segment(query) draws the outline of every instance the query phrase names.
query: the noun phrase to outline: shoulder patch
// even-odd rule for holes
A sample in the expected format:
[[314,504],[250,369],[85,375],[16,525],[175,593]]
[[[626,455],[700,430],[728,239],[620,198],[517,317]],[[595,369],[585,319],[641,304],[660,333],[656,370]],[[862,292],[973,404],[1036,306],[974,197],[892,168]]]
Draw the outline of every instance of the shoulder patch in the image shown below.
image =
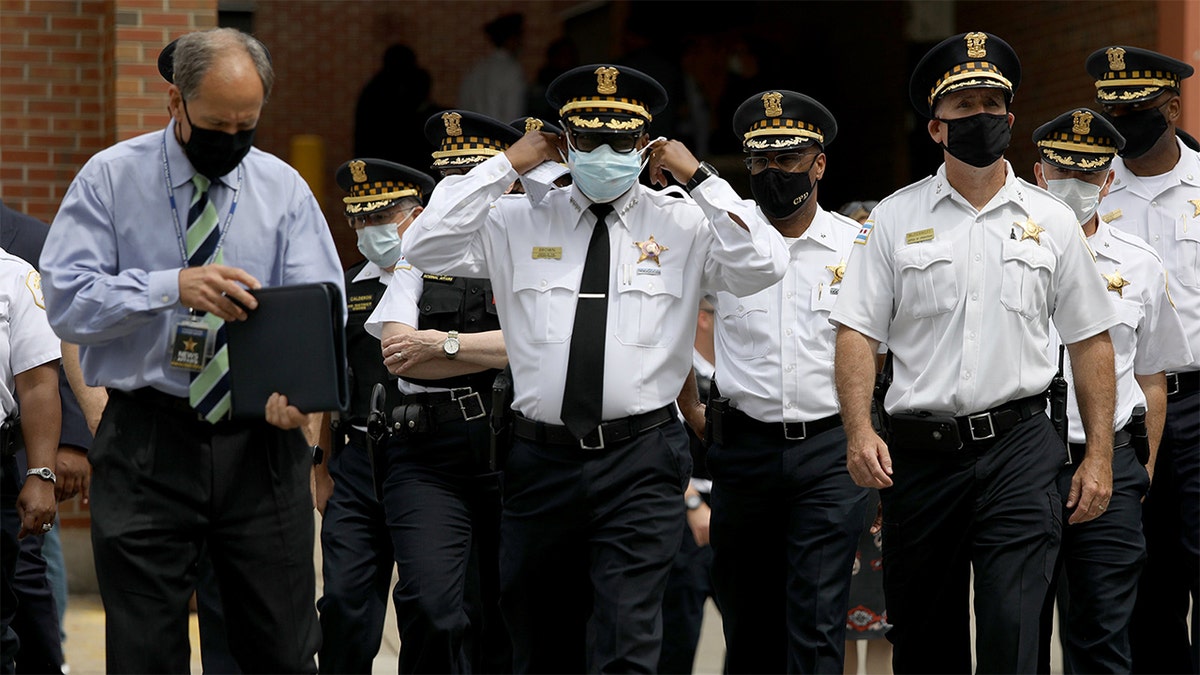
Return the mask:
[[45,304],[40,275],[36,270],[30,270],[26,276],[25,283],[33,298],[36,305],[43,310],[45,309]]
[[862,225],[853,241],[854,244],[862,245],[866,245],[876,223],[872,220],[867,220]]

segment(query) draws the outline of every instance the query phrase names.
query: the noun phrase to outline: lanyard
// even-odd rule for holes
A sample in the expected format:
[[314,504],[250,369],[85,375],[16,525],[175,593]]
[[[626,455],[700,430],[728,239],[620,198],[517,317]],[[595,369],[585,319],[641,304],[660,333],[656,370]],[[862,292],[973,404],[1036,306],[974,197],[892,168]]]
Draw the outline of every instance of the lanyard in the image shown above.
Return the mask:
[[[177,239],[184,267],[188,267],[189,262],[185,244],[186,230],[186,225],[181,223],[178,214],[176,200],[173,191],[167,155],[166,137],[168,132],[164,129],[161,147],[161,151],[166,190],[176,227]],[[221,249],[238,203],[243,179],[243,171],[239,163],[237,181],[229,211],[221,228],[218,241],[212,255],[204,264],[210,264]]]

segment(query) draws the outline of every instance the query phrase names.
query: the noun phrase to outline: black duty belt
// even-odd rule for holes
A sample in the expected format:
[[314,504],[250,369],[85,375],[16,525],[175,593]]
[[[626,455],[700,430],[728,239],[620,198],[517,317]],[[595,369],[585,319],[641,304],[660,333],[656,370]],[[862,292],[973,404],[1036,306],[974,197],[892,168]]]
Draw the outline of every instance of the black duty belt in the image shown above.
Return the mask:
[[785,440],[794,441],[806,440],[828,430],[843,425],[839,414],[807,422],[764,422],[751,417],[736,409],[730,409],[726,414],[724,421],[724,434],[731,439],[731,434],[746,433],[756,433],[769,437],[781,437]]
[[1194,393],[1200,389],[1200,371],[1184,371],[1180,372],[1170,372],[1166,373],[1167,386],[1167,396],[1170,398],[1181,398]]
[[[1069,464],[1078,465],[1084,459],[1086,452],[1086,443],[1068,443]],[[1128,432],[1123,429],[1114,432],[1113,445],[1114,450],[1125,446],[1130,445],[1131,437]]]
[[913,413],[889,415],[889,430],[892,438],[900,440],[905,445],[946,450],[958,449],[969,444],[989,443],[1001,437],[1020,423],[1037,415],[1044,415],[1047,401],[1045,392],[1008,402],[981,412],[957,417],[937,416],[930,413]]
[[346,433],[349,443],[361,449],[365,449],[367,446],[367,436],[365,431],[352,427],[347,428]]
[[422,406],[433,421],[438,424],[453,421],[469,421],[482,418],[487,414],[480,394],[469,387],[443,391],[401,395],[400,406]]
[[516,414],[514,418],[514,433],[517,437],[541,444],[562,445],[576,445],[587,450],[601,450],[612,444],[634,439],[640,434],[660,426],[675,418],[675,409],[672,403],[656,410],[619,419],[601,423],[597,429],[582,439],[578,439],[564,426],[541,423]]

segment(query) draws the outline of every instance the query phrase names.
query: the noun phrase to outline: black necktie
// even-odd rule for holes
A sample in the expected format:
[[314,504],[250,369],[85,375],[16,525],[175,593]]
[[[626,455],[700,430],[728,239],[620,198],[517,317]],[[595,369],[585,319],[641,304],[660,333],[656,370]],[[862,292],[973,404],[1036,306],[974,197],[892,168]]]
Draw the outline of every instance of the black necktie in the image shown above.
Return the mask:
[[607,204],[594,204],[590,208],[597,218],[589,244],[582,274],[569,353],[561,416],[564,423],[576,438],[581,439],[597,428],[602,420],[604,365],[610,267],[610,248],[606,216],[612,212],[612,206]]

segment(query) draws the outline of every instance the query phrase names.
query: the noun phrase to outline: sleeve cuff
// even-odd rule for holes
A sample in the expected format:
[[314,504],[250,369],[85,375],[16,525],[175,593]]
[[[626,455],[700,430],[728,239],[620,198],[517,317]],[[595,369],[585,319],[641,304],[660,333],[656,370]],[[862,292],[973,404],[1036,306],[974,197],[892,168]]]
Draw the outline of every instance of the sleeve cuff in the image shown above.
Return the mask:
[[158,270],[149,272],[148,289],[148,308],[152,310],[160,309],[174,305],[179,301],[179,268],[166,270]]

